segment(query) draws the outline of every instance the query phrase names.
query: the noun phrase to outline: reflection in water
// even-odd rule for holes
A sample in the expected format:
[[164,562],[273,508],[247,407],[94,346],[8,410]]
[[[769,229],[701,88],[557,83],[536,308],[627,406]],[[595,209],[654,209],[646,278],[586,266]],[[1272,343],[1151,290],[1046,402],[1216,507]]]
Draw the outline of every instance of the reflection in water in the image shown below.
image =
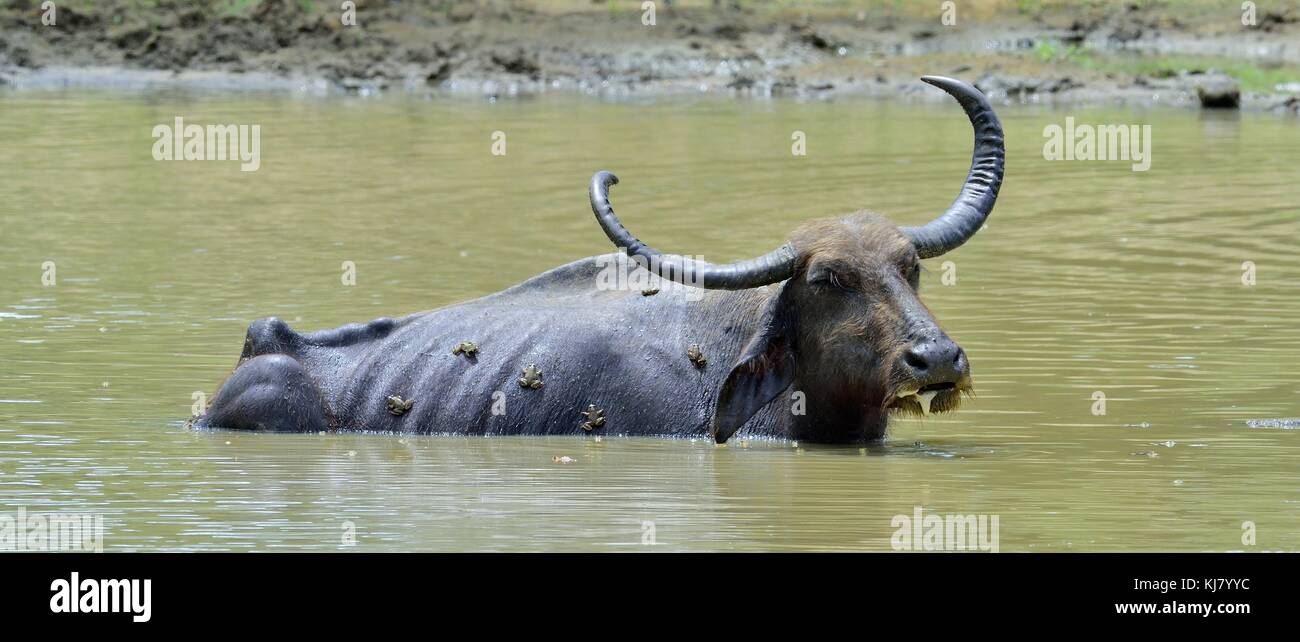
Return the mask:
[[[487,104],[404,99],[304,101],[292,99],[32,94],[4,96],[0,234],[0,510],[101,512],[110,549],[339,549],[350,527],[360,549],[479,550],[639,550],[648,521],[662,550],[888,550],[892,516],[913,512],[1000,515],[1001,550],[1241,550],[1242,521],[1256,523],[1260,550],[1300,548],[1300,490],[1296,483],[1299,387],[1289,368],[1300,356],[1300,277],[1296,121],[1269,116],[1080,110],[1077,122],[1153,124],[1153,167],[1136,174],[1125,164],[1042,161],[1042,128],[1065,118],[1061,112],[1003,108],[1010,169],[990,225],[971,243],[928,266],[921,290],[942,324],[971,356],[977,395],[956,415],[898,422],[889,444],[862,449],[749,441],[718,447],[704,441],[331,435],[286,436],[184,430],[197,391],[210,394],[233,366],[248,322],[272,314],[305,331],[436,307],[501,289],[544,269],[608,249],[586,206],[585,182],[597,168],[620,173],[620,214],[654,246],[725,261],[766,252],[804,219],[871,207],[910,225],[929,220],[955,194],[969,162],[969,127],[954,105],[700,101],[613,105],[562,97]],[[151,127],[175,119],[262,125],[262,168],[250,174],[229,163],[156,163],[150,158]],[[807,133],[808,156],[794,158],[787,147],[795,129]],[[508,156],[490,155],[493,131],[507,132]],[[957,284],[942,285],[940,261],[952,261]],[[47,260],[57,268],[57,287],[40,284]],[[356,264],[356,286],[340,282],[344,261]],[[1255,285],[1241,283],[1247,262],[1255,269]]]

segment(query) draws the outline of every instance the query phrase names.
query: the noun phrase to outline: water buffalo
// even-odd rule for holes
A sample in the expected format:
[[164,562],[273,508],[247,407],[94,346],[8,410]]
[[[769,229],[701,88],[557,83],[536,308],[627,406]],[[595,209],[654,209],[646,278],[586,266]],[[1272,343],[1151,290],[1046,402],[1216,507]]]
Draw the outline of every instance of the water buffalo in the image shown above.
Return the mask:
[[[956,98],[971,121],[975,135],[972,167],[956,201],[939,217],[920,227],[898,227],[883,217],[865,211],[803,224],[782,247],[757,258],[721,265],[659,252],[636,239],[613,214],[608,191],[619,180],[609,172],[597,172],[590,185],[591,206],[600,226],[623,253],[589,258],[558,267],[496,294],[437,310],[303,334],[274,317],[250,325],[238,366],[221,387],[197,426],[274,431],[367,430],[491,435],[604,433],[613,435],[710,436],[721,444],[735,433],[818,442],[860,442],[883,438],[891,412],[951,412],[972,386],[965,352],[943,332],[918,296],[920,260],[945,254],[975,235],[993,208],[1003,174],[1004,146],[1001,124],[983,94],[964,82],[941,77],[923,78]],[[628,276],[649,278],[644,287],[608,286]]]

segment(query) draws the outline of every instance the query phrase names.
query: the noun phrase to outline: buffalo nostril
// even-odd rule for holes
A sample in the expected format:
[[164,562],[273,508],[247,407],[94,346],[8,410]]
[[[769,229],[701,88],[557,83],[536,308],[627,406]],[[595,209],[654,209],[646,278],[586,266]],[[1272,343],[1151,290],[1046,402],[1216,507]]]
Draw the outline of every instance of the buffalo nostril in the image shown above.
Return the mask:
[[913,349],[908,349],[904,354],[904,362],[913,369],[919,372],[922,372],[929,368],[929,364],[924,356]]
[[901,355],[901,365],[907,368],[916,381],[922,385],[926,385],[957,382],[965,376],[967,368],[965,352],[952,341],[945,337],[909,346]]
[[964,350],[958,348],[953,363],[953,370],[959,379],[960,378],[969,376],[969,362]]

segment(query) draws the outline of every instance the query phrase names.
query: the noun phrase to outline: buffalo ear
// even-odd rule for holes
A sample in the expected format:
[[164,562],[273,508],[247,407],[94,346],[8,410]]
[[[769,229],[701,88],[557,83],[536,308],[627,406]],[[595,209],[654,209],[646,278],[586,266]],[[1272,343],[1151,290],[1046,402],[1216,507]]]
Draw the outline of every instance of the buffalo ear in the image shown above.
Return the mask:
[[[769,316],[769,322],[755,334],[726,378],[719,392],[711,427],[711,433],[717,443],[724,443],[759,410],[792,384],[794,379],[795,359],[790,341],[788,320],[780,313]],[[777,301],[772,307],[782,307]]]

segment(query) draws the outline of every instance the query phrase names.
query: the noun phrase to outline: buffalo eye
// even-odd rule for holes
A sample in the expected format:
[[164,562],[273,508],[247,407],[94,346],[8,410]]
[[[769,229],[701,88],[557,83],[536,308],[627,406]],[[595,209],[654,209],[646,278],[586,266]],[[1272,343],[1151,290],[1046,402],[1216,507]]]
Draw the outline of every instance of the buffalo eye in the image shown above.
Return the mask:
[[909,283],[915,288],[919,287],[919,280],[922,267],[919,261],[912,264],[910,268],[906,272],[906,277]]
[[846,279],[834,270],[826,267],[819,267],[809,272],[808,279],[809,283],[819,286],[830,288],[843,292],[848,292],[850,293],[854,291]]
[[842,283],[838,276],[835,272],[829,272],[829,281],[832,286],[840,290],[845,291],[849,291],[849,288]]

